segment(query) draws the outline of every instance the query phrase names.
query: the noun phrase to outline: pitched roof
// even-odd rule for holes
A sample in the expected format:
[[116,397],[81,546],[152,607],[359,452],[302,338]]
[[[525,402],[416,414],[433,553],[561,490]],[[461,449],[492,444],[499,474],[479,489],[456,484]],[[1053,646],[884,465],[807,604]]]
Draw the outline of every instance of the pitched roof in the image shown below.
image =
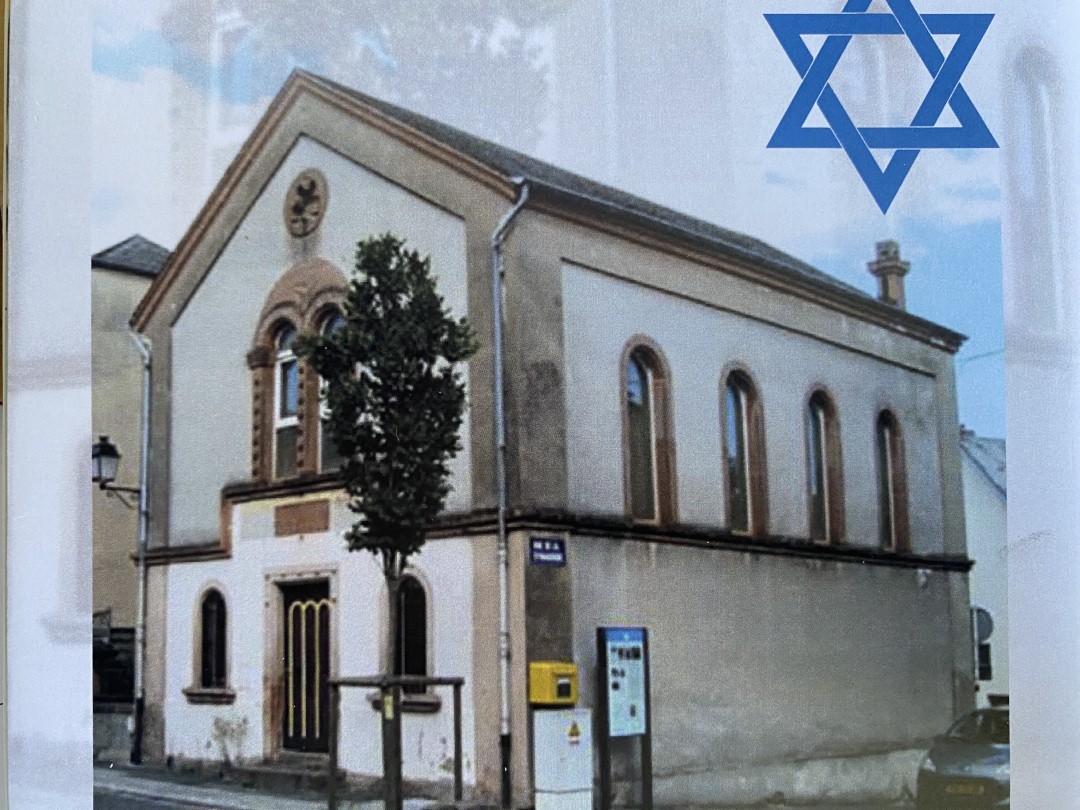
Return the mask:
[[992,484],[1004,497],[1007,493],[1006,484],[1006,443],[1004,439],[982,437],[967,429],[961,429],[960,446],[965,455],[985,474]]
[[637,224],[701,243],[708,249],[764,266],[787,276],[794,276],[836,296],[857,300],[886,314],[894,322],[913,326],[921,331],[932,331],[955,351],[965,336],[888,304],[756,238],[724,228],[558,167],[317,75],[298,69],[297,74],[329,87],[460,152],[506,177],[527,182],[533,191],[538,187],[549,192],[597,207],[605,215],[631,219]]
[[[744,263],[761,282],[805,290],[840,309],[954,353],[966,339],[963,335],[877,299],[753,237],[731,231],[560,168],[304,70],[295,69],[218,184],[211,201],[235,186],[250,164],[256,144],[262,143],[292,102],[304,91],[342,100],[390,124],[389,132],[406,130],[463,157],[495,176],[508,189],[521,182],[529,183],[530,203],[540,200],[553,203],[557,209],[583,211],[597,220],[685,246],[704,254]],[[173,258],[136,309],[132,322],[138,326],[149,317],[174,279],[173,263],[182,264],[209,223],[216,206],[208,202],[174,252]]]
[[136,234],[93,255],[91,261],[91,267],[124,271],[154,278],[161,270],[170,254],[168,250],[138,234]]

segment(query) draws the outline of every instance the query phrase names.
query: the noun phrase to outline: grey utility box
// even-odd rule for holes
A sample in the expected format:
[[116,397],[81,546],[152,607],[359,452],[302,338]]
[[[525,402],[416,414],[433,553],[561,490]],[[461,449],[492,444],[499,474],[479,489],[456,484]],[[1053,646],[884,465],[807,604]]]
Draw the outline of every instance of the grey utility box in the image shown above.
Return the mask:
[[535,710],[533,714],[533,731],[535,810],[593,810],[593,761],[591,711],[587,709],[563,709]]

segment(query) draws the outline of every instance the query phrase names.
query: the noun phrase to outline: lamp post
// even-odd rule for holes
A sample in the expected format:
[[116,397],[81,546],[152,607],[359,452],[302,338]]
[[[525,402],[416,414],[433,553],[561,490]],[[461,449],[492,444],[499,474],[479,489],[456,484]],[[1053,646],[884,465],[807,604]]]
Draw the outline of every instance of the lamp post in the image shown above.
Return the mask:
[[137,550],[138,572],[134,661],[133,708],[134,716],[132,744],[130,758],[131,764],[141,764],[144,724],[145,694],[144,677],[146,614],[146,557],[149,523],[149,513],[147,485],[149,458],[151,375],[151,353],[148,341],[131,331],[131,336],[142,356],[143,374],[139,482],[138,487],[125,487],[114,483],[118,472],[121,455],[115,445],[103,434],[92,448],[92,480],[105,492],[129,493],[137,495],[139,516]]

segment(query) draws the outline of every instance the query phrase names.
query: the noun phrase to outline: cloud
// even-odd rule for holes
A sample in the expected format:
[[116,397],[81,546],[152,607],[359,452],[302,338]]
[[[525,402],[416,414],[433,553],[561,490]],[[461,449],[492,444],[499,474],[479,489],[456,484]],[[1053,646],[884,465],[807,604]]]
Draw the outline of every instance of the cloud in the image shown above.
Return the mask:
[[[98,73],[92,75],[92,243],[96,252],[137,232],[172,249],[200,209],[241,142],[235,135],[216,145],[210,128],[211,110],[207,96],[174,70],[153,67],[144,69],[136,81]],[[263,98],[248,106],[222,103],[218,120],[254,124],[270,99]]]

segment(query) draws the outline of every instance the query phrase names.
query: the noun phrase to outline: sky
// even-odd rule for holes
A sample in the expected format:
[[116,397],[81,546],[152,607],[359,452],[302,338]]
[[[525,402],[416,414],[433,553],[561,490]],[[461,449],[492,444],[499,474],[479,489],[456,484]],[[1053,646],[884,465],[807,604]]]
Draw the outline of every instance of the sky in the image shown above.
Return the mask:
[[[999,168],[997,151],[923,151],[887,216],[881,214],[845,156],[837,151],[768,150],[764,147],[800,80],[763,18],[763,12],[791,10],[785,2],[681,0],[678,15],[651,0],[414,0],[407,4],[390,0],[235,0],[239,14],[222,14],[216,38],[210,19],[227,4],[216,0],[97,0],[94,5],[92,144],[92,233],[96,251],[138,232],[171,250],[205,201],[213,185],[293,66],[305,68],[706,220],[762,239],[873,295],[877,282],[865,271],[877,241],[894,238],[913,267],[907,281],[908,310],[969,336],[956,361],[960,421],[984,436],[1005,436]],[[909,119],[931,81],[904,38],[891,38],[875,53],[854,40],[830,82],[858,124],[877,125]],[[963,82],[992,131],[1001,120],[991,56],[1005,32],[991,27]],[[949,11],[993,10],[994,1],[949,0]],[[806,10],[835,11],[835,0],[806,0]],[[944,52],[955,38],[937,37]],[[812,53],[822,40],[807,38]]]

